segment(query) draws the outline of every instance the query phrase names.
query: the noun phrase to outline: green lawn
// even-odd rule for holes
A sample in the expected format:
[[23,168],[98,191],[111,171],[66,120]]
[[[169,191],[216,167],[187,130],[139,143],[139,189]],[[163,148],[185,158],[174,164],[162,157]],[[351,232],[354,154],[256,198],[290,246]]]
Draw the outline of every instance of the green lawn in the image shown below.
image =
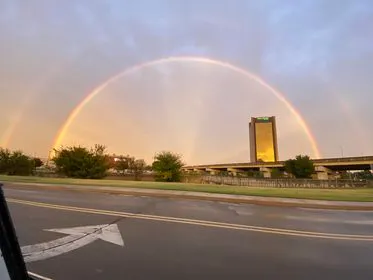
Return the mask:
[[256,196],[277,197],[290,198],[313,199],[340,201],[350,201],[373,202],[373,188],[351,189],[339,189],[335,190],[331,189],[295,189],[265,188],[225,186],[200,184],[178,183],[147,182],[137,181],[107,180],[72,179],[68,178],[50,178],[19,176],[10,176],[0,175],[0,182],[21,182],[34,183],[57,184],[91,186],[106,186],[128,188],[140,188],[153,189],[170,190],[193,191],[211,193],[245,195]]

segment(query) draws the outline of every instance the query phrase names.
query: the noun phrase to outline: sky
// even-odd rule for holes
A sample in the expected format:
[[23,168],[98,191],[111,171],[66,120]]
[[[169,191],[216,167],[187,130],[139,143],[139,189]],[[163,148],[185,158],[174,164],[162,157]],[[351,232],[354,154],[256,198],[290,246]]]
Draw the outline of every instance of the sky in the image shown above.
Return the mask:
[[[113,0],[101,1],[91,0],[43,1],[1,0],[0,8],[0,146],[12,149],[20,149],[31,155],[47,157],[60,131],[70,114],[89,93],[113,77],[134,66],[144,64],[112,81],[100,90],[80,111],[67,128],[61,144],[91,146],[97,143],[106,145],[109,153],[133,155],[150,163],[157,152],[167,150],[181,154],[186,163],[195,164],[249,161],[248,123],[251,116],[277,116],[280,159],[284,160],[299,154],[306,154],[316,158],[310,139],[294,113],[266,86],[231,67],[222,66],[220,62],[231,65],[259,78],[282,95],[304,120],[318,145],[321,157],[330,157],[373,155],[373,2],[369,0],[285,0],[281,1],[227,0]],[[152,62],[169,57],[176,57],[174,61]],[[206,58],[219,63],[208,63],[199,58]],[[184,57],[198,58],[192,61]]]

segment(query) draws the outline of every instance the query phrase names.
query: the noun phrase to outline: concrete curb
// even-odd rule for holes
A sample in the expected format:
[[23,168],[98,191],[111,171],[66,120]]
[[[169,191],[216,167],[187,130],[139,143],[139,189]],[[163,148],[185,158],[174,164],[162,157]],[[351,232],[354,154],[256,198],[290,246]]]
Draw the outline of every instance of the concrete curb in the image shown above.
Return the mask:
[[201,200],[222,202],[235,203],[240,203],[269,206],[290,207],[296,207],[320,209],[348,210],[367,211],[373,211],[373,202],[357,202],[335,201],[314,200],[306,199],[283,198],[237,195],[215,194],[210,193],[166,190],[125,188],[100,186],[67,185],[51,184],[13,182],[8,184],[6,181],[5,186],[22,189],[31,189],[29,188],[48,190],[57,190],[83,192],[112,194],[119,195],[147,196],[152,197],[166,198],[187,199]]

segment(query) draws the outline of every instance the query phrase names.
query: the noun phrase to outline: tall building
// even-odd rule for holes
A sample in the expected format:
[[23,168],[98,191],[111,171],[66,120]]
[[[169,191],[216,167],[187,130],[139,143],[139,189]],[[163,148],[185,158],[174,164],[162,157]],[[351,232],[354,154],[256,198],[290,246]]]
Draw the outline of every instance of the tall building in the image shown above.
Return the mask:
[[279,160],[278,153],[278,148],[276,126],[276,120],[274,116],[270,117],[252,117],[249,124],[250,144],[250,158],[251,162],[257,162],[261,161],[266,162],[274,162]]

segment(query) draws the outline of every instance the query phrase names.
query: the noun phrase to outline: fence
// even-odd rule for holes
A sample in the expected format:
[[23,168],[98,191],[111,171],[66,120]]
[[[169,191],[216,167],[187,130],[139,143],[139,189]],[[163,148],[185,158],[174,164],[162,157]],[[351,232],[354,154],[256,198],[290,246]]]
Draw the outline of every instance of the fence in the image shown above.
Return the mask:
[[277,179],[255,178],[247,178],[227,176],[219,176],[205,175],[201,177],[201,183],[208,184],[216,184],[237,186],[258,187],[290,188],[326,188],[330,189],[337,188],[361,188],[368,187],[368,183],[367,180],[356,180],[334,179],[326,180],[304,179]]

